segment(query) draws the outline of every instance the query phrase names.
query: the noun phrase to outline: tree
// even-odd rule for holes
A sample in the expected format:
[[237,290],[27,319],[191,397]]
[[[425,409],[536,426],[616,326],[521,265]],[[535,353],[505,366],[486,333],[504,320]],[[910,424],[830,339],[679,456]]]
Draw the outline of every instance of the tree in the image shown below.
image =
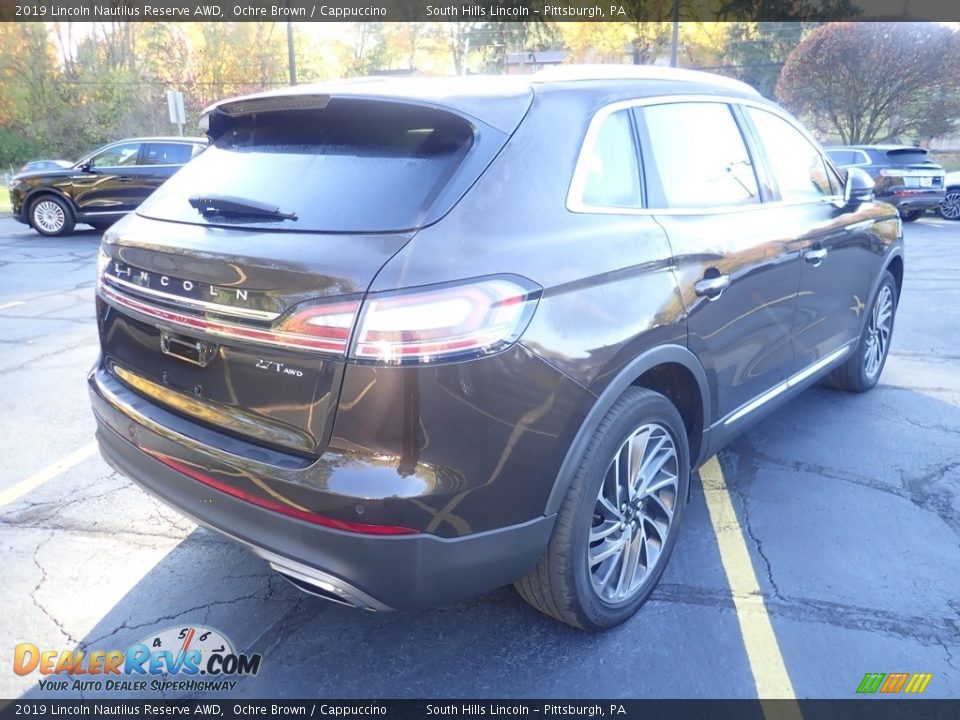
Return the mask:
[[798,22],[735,22],[729,24],[723,56],[724,64],[714,68],[724,73],[749,84],[766,97],[773,97],[781,70],[789,54],[799,43],[803,35],[815,28],[818,24]]
[[960,120],[960,33],[944,25],[933,23],[878,23],[833,23],[820,27],[808,35],[788,57],[777,86],[777,95],[790,109],[832,129],[846,144],[869,143],[910,135],[923,138],[952,131]]

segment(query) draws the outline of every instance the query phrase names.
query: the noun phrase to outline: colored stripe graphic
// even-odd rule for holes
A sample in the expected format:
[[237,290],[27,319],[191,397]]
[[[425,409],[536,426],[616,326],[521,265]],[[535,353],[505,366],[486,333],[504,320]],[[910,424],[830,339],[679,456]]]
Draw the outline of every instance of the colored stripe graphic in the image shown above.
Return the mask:
[[867,694],[879,692],[889,694],[903,693],[918,694],[923,693],[932,678],[932,673],[866,673],[855,691],[861,694]]
[[932,673],[914,673],[902,692],[916,694],[923,693],[927,685],[932,678]]
[[908,673],[892,673],[888,675],[886,680],[880,690],[881,693],[899,693],[908,678]]
[[856,691],[858,693],[874,693],[878,690],[886,675],[885,673],[866,673]]

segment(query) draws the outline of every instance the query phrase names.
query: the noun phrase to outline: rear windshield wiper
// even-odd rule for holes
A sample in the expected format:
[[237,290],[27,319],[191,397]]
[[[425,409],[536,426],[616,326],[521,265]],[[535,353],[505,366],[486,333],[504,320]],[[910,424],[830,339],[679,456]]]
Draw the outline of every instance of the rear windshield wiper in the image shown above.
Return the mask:
[[188,202],[203,215],[225,215],[248,216],[260,216],[281,219],[297,220],[297,215],[293,213],[281,212],[278,207],[256,201],[231,196],[217,195],[199,195],[188,198]]

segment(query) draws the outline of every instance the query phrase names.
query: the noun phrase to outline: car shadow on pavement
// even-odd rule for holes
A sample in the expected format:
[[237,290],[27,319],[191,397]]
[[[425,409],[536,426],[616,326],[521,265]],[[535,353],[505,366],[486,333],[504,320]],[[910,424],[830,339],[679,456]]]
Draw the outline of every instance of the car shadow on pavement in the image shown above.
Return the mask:
[[[341,606],[300,593],[250,553],[204,529],[196,529],[143,575],[75,647],[85,650],[123,650],[135,643],[150,640],[165,629],[204,626],[221,631],[238,651],[263,655],[258,676],[239,678],[231,693],[169,692],[168,697],[450,697],[603,697],[668,696],[705,692],[710,696],[750,696],[753,688],[729,594],[724,598],[722,572],[700,495],[689,507],[686,550],[679,547],[664,577],[664,596],[655,596],[631,623],[607,633],[589,634],[555,622],[527,606],[511,588],[503,588],[454,606],[416,612],[372,613]],[[694,666],[709,667],[720,647],[728,659],[712,673],[711,687],[692,687],[675,673],[677,647]],[[685,602],[684,577],[711,577],[719,578],[711,594],[720,598],[718,608]],[[116,692],[88,688],[85,698],[159,697],[157,691]],[[53,693],[33,687],[24,698],[78,697],[76,692]],[[170,680],[191,679],[180,674]],[[702,554],[701,545],[714,549]]]
[[[258,675],[238,678],[231,692],[168,692],[168,697],[314,697],[367,698],[524,697],[754,697],[755,687],[699,482],[695,482],[681,537],[659,588],[636,617],[615,630],[591,635],[557,623],[527,606],[509,587],[453,606],[416,612],[368,613],[300,594],[253,555],[203,529],[196,529],[152,567],[77,645],[86,651],[122,649],[172,627],[212,627],[231,640],[237,651],[263,655]],[[960,429],[960,408],[924,393],[882,385],[864,397],[812,388],[721,454],[724,472],[787,665],[801,695],[827,697],[845,693],[852,667],[877,658],[911,658],[927,671],[943,667],[943,640],[960,608],[948,606],[960,573],[955,553],[958,512],[956,434]],[[903,553],[884,552],[871,559],[863,549],[889,542],[889,514],[917,514],[912,531],[921,533]],[[889,433],[891,413],[903,419],[906,448],[876,442]],[[158,691],[120,692],[93,690],[85,698],[159,697]],[[831,513],[834,533],[804,533],[812,519]],[[58,696],[35,688],[24,697],[38,699]],[[820,648],[817,636],[834,645]],[[823,685],[825,676],[842,685]]]

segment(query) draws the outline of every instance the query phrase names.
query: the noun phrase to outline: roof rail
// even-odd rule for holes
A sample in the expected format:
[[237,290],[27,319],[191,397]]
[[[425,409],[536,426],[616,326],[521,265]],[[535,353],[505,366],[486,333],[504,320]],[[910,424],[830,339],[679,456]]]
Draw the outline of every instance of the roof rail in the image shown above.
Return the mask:
[[698,83],[718,86],[755,96],[760,96],[759,92],[747,83],[724,76],[700,71],[651,65],[609,64],[561,64],[544,68],[531,76],[533,82],[585,81],[594,80],[626,79],[647,80],[660,80]]

